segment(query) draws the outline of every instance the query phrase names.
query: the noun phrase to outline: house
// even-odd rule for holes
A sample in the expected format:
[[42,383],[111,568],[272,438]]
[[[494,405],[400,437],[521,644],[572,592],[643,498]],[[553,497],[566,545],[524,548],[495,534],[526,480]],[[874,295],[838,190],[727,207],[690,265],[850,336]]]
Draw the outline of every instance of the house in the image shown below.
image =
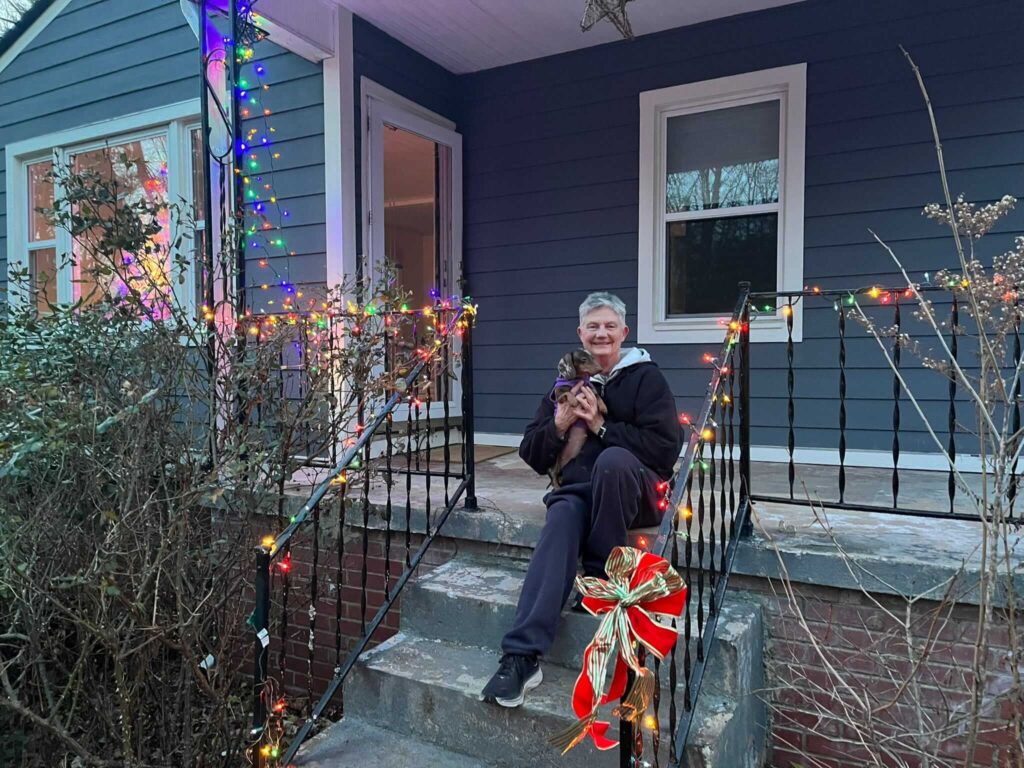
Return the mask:
[[[931,97],[953,193],[981,203],[1024,191],[1023,5],[1017,0],[730,0],[721,3],[636,0],[625,5],[636,39],[624,40],[608,18],[581,33],[584,0],[482,4],[465,0],[261,0],[255,5],[270,39],[260,44],[258,85],[242,124],[273,146],[254,145],[252,176],[273,180],[273,239],[256,234],[247,253],[246,286],[252,308],[270,313],[291,309],[355,272],[361,256],[396,259],[403,283],[425,302],[431,289],[472,295],[481,308],[474,336],[473,401],[477,445],[515,446],[561,354],[575,341],[576,309],[586,292],[609,289],[627,301],[632,339],[651,352],[669,378],[683,411],[697,412],[743,280],[758,294],[751,326],[750,459],[788,464],[791,498],[796,464],[885,469],[946,470],[921,419],[905,402],[872,338],[841,329],[844,297],[871,286],[903,287],[905,280],[873,233],[890,245],[914,278],[957,263],[948,233],[921,215],[922,207],[943,197],[928,111],[902,46],[919,66]],[[0,140],[6,194],[0,210],[0,281],[13,269],[58,273],[52,298],[71,302],[80,286],[55,260],[71,244],[32,213],[50,194],[40,180],[52,158],[81,163],[103,146],[122,146],[153,168],[158,193],[198,203],[203,191],[197,8],[190,0],[41,0],[0,42]],[[961,400],[942,379],[913,375],[926,416],[942,423]],[[1024,228],[1024,211],[1016,210],[984,240],[987,256],[1008,249]],[[976,451],[956,430],[960,465],[977,470]],[[197,303],[195,274],[180,289]]]

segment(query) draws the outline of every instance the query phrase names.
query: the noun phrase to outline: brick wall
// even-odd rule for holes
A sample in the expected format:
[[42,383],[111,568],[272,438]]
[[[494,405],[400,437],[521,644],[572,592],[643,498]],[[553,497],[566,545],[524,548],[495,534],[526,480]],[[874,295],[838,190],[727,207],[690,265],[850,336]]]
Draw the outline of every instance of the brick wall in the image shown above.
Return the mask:
[[[767,676],[773,697],[773,768],[854,768],[880,764],[871,760],[869,750],[856,743],[864,734],[868,743],[884,744],[888,752],[883,765],[925,765],[910,735],[946,726],[969,700],[978,612],[976,606],[921,601],[912,606],[902,599],[844,589],[799,585],[794,600],[781,593],[780,585],[760,579],[738,577],[735,586],[761,594],[765,608]],[[997,613],[989,632],[987,689],[992,700],[974,756],[973,765],[988,768],[1020,768],[1024,763],[1021,746],[1008,724],[1013,703],[1000,693],[1012,686],[1007,618]],[[964,765],[966,734],[945,730],[939,753],[954,765]],[[920,747],[929,750],[933,737],[920,736]],[[908,654],[908,641],[916,649]]]

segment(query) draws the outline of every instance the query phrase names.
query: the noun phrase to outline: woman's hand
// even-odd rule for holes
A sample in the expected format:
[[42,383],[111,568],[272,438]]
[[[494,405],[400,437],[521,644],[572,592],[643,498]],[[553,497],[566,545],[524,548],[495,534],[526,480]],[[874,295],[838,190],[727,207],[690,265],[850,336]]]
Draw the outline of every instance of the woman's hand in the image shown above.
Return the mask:
[[605,421],[604,416],[600,413],[596,394],[589,387],[585,387],[576,393],[577,405],[574,411],[575,418],[583,420],[586,424],[589,431],[596,434]]
[[[560,438],[564,438],[565,434],[578,419],[574,408],[570,407],[565,401],[556,404],[554,418],[556,430]],[[584,383],[580,382],[572,388],[572,395],[578,397]]]

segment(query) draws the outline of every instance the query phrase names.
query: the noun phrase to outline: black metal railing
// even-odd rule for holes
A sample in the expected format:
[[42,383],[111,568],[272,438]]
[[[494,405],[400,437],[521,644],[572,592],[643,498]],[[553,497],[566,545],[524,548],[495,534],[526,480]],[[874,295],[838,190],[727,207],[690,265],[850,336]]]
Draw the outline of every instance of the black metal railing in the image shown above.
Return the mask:
[[[344,355],[344,340],[362,336],[359,343],[379,348],[379,354],[348,359],[347,378],[330,386],[326,416],[288,446],[304,449],[301,464],[315,471],[312,491],[293,516],[287,513],[282,485],[278,511],[279,533],[266,535],[257,549],[254,589],[254,687],[251,759],[254,765],[289,765],[328,707],[337,702],[345,680],[361,654],[375,641],[404,587],[458,503],[476,508],[472,392],[472,305],[441,305],[423,312],[375,312],[376,338],[368,339],[364,314],[341,314],[325,319],[317,344],[307,345],[309,332],[297,323],[293,352],[283,352],[281,396],[304,400],[303,381],[323,373],[324,361]],[[296,735],[286,740],[283,727],[286,713],[304,717]],[[377,388],[360,389],[366,381],[377,381]]]
[[[951,466],[944,468],[946,500],[942,505],[909,507],[902,504],[901,459],[908,437],[925,445],[919,415],[906,409],[905,381],[910,372],[902,351],[924,320],[906,307],[912,297],[905,290],[870,287],[853,290],[810,289],[792,292],[751,293],[749,284],[743,282],[718,355],[704,354],[712,374],[697,418],[680,417],[690,435],[666,502],[657,539],[647,549],[667,559],[681,573],[689,590],[678,643],[664,663],[652,657],[656,686],[652,710],[641,723],[620,720],[620,766],[632,768],[641,764],[687,766],[687,740],[739,544],[752,531],[751,506],[758,502],[801,504],[862,511],[977,520],[977,514],[957,510],[960,482]],[[875,380],[870,393],[889,418],[884,429],[892,466],[873,469],[869,479],[876,494],[879,472],[887,473],[891,505],[872,504],[850,498],[858,491],[850,476],[850,395],[869,378]],[[822,426],[836,450],[834,494],[828,494],[829,482],[806,492],[797,482],[800,459],[801,409],[812,401],[801,394],[801,376],[814,377],[816,386],[833,386],[821,398],[836,419]],[[957,460],[957,434],[965,432],[964,416],[971,417],[952,374],[944,385],[933,364],[920,366],[926,377],[917,381],[932,394],[925,417],[945,427],[944,448],[951,460]],[[781,492],[753,494],[751,481],[752,427],[767,431],[784,446]],[[948,306],[933,300],[940,288],[922,287],[940,328],[944,328],[950,366],[958,363],[958,339],[964,332],[958,298],[948,292]],[[805,313],[824,308],[812,320],[831,315],[836,328],[833,335],[819,325],[813,336],[815,346],[804,356],[796,339],[796,316],[801,301]],[[774,317],[784,330],[784,341],[757,348],[760,366],[754,370],[750,341],[751,322],[757,328],[758,316]],[[1014,432],[1020,429],[1020,382],[1016,382],[1008,416]],[[1008,366],[1018,367],[1022,356],[1019,326],[1010,338]],[[771,383],[757,394],[758,422],[752,417],[752,379],[754,372]],[[853,305],[858,305],[861,324],[870,325],[854,336],[848,326]],[[852,369],[850,350],[852,344],[869,346]],[[781,427],[762,417],[770,412],[786,414]],[[668,663],[667,691],[662,692],[661,664]],[[834,357],[824,355],[821,343],[835,344]],[[644,732],[650,734],[651,754],[645,758]],[[666,756],[660,743],[663,732],[670,738]],[[1015,481],[1008,486],[1011,503],[1016,492]],[[642,645],[637,654],[647,663]]]
[[[671,489],[659,532],[649,550],[671,561],[688,586],[686,609],[682,618],[681,640],[669,655],[666,697],[662,691],[662,662],[653,657],[655,689],[651,710],[639,724],[620,720],[620,764],[625,768],[644,764],[644,731],[651,735],[650,765],[659,766],[665,758],[660,741],[662,731],[669,733],[667,765],[686,765],[685,747],[741,532],[749,526],[750,501],[749,496],[749,377],[745,362],[749,357],[749,284],[743,284],[725,332],[725,338],[717,355],[705,354],[705,362],[712,366],[712,374],[700,412],[694,419],[680,417],[690,436]],[[647,657],[640,645],[640,659],[643,664]]]
[[[756,393],[759,409],[758,427],[764,435],[785,430],[784,457],[787,481],[783,488],[767,479],[751,498],[758,501],[820,506],[830,508],[951,519],[978,519],[974,506],[958,478],[958,471],[946,462],[934,439],[939,438],[950,460],[957,461],[958,437],[971,432],[975,413],[949,370],[957,364],[971,376],[975,362],[958,360],[958,341],[965,332],[958,296],[940,287],[922,286],[917,289],[928,301],[946,343],[938,344],[910,289],[871,286],[854,289],[806,289],[801,291],[753,293],[750,300],[754,313],[761,304],[771,316],[780,310],[785,318],[784,354],[770,344],[758,347],[757,373],[767,381],[778,381],[780,372],[785,376],[785,423],[779,426],[771,417],[780,410],[766,401],[777,394],[766,389]],[[940,501],[906,493],[909,454],[931,458],[931,469],[945,474],[945,498]],[[795,342],[794,319],[802,307],[805,326],[814,323],[814,337]],[[1017,366],[1021,357],[1018,328],[1008,365]],[[863,460],[850,464],[851,451],[860,448],[870,459],[868,470]],[[825,465],[797,480],[796,465]],[[907,353],[918,341],[938,351],[918,351],[917,359]],[[1013,397],[1011,421],[1020,423],[1020,403]],[[911,403],[904,387],[911,385],[917,403]],[[945,380],[936,370],[946,368]],[[850,412],[857,411],[851,426]],[[855,345],[858,355],[849,355]]]

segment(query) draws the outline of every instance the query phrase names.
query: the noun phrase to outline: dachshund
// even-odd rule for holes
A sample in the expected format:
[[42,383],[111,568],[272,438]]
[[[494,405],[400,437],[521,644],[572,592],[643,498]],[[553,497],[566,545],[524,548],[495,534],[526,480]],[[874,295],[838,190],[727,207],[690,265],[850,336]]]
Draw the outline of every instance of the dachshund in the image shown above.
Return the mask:
[[[550,397],[558,407],[576,408],[578,401],[572,390],[578,383],[583,382],[585,386],[590,387],[590,377],[600,372],[601,369],[590,353],[583,349],[576,349],[561,358],[557,366],[558,377]],[[578,455],[587,438],[587,425],[581,420],[577,420],[568,430],[565,443],[554,465],[548,473],[553,488],[558,489],[562,483],[561,473],[563,468]],[[607,413],[607,408],[603,400],[595,394],[599,411],[602,415]]]

